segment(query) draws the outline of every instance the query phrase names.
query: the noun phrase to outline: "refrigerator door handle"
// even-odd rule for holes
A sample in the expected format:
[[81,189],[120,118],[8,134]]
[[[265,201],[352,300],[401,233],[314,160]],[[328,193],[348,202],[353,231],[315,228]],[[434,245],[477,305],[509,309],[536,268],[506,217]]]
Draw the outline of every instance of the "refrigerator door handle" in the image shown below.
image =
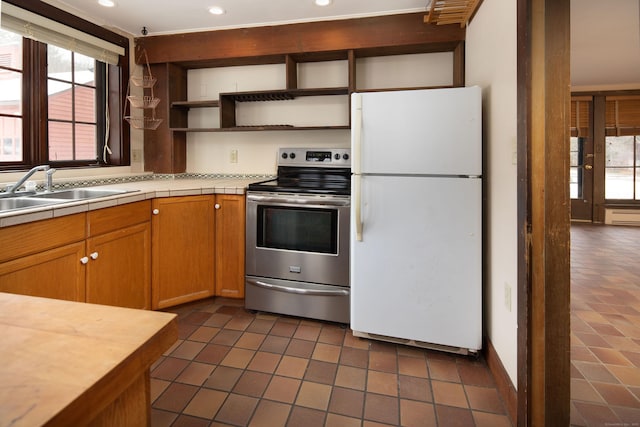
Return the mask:
[[361,174],[361,145],[362,123],[362,95],[357,93],[353,93],[351,100],[352,117],[351,118],[352,122],[351,126],[352,164],[352,172],[357,175]]
[[363,231],[363,224],[361,216],[361,175],[354,175],[354,187],[352,192],[354,199],[354,209],[356,236],[355,236],[357,241],[363,241],[362,235]]

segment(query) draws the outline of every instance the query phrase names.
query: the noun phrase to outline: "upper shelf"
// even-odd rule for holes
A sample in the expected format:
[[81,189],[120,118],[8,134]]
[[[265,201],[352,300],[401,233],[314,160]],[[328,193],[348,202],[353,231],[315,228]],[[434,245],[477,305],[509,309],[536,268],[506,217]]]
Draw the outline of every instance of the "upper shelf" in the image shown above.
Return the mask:
[[337,88],[320,88],[298,89],[271,90],[261,91],[223,93],[219,94],[221,99],[227,99],[231,101],[242,102],[289,100],[305,96],[320,96],[343,95],[349,95],[349,87],[339,87]]
[[174,108],[186,109],[193,108],[206,108],[219,107],[219,100],[201,100],[199,101],[175,101],[171,103],[171,107]]

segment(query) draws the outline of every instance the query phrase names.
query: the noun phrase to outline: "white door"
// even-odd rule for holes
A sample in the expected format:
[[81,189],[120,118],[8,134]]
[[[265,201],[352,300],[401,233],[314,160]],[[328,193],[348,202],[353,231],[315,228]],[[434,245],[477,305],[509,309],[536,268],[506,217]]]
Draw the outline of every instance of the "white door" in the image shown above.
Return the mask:
[[356,209],[352,209],[351,270],[351,329],[357,331],[470,349],[481,349],[481,263],[481,179],[387,176],[361,176],[362,242],[353,238]]

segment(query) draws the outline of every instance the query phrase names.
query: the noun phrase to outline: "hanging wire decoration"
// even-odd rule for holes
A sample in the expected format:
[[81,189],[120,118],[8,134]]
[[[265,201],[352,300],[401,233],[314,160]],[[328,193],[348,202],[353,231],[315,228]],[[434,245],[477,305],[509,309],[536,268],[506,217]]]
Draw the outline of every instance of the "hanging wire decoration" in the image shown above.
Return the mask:
[[[148,116],[143,112],[143,116],[126,115],[123,117],[133,128],[137,129],[156,130],[164,119],[155,118],[155,109],[161,99],[154,96],[154,89],[157,79],[152,75],[146,51],[143,47],[137,61],[139,63],[144,55],[147,74],[145,74],[143,69],[143,76],[130,76],[127,92],[126,103],[124,110],[125,114],[130,103],[130,108],[137,108],[150,111],[152,115]],[[142,89],[144,94],[145,89],[150,91],[150,95],[135,96],[130,94],[131,84]],[[145,26],[143,33],[147,30]]]

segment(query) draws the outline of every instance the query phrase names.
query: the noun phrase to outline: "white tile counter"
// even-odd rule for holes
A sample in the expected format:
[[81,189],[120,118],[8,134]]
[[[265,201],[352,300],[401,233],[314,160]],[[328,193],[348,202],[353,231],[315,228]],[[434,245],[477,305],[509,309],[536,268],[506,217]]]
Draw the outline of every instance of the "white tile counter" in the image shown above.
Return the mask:
[[4,227],[84,212],[153,198],[208,194],[244,194],[248,184],[268,179],[264,177],[254,178],[204,178],[182,179],[159,179],[102,185],[90,188],[129,190],[133,190],[132,192],[105,197],[72,201],[51,205],[23,209],[4,212],[0,212],[0,227]]

